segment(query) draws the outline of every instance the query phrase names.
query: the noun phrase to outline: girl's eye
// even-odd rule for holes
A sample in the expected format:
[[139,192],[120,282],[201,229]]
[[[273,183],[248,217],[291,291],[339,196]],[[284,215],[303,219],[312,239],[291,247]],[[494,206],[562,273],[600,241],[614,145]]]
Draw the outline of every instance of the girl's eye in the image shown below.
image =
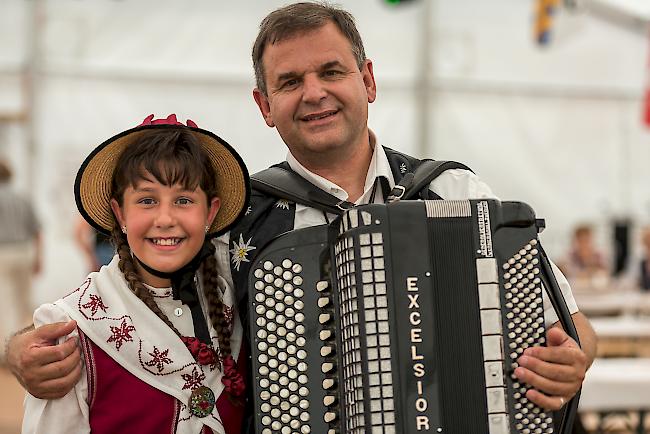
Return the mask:
[[188,198],[179,198],[177,201],[178,204],[181,205],[187,205],[192,203],[192,200]]
[[156,202],[151,198],[143,198],[139,200],[138,203],[145,205],[152,205]]

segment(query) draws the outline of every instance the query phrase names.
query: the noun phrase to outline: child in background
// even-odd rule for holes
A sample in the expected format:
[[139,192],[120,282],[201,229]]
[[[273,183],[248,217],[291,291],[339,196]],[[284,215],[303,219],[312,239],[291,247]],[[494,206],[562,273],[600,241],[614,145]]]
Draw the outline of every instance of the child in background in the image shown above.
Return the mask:
[[23,433],[186,433],[199,434],[212,433],[235,434],[241,431],[246,356],[242,344],[242,327],[233,311],[233,293],[218,274],[211,237],[227,231],[243,214],[250,193],[247,171],[239,155],[220,138],[188,121],[186,126],[177,122],[175,115],[155,121],[152,114],[139,126],[116,135],[97,147],[82,164],[75,181],[75,197],[80,214],[98,231],[112,235],[118,254],[109,265],[90,275],[80,287],[56,302],[41,306],[34,314],[34,326],[75,319],[86,373],[66,396],[57,400],[43,400],[26,395]]

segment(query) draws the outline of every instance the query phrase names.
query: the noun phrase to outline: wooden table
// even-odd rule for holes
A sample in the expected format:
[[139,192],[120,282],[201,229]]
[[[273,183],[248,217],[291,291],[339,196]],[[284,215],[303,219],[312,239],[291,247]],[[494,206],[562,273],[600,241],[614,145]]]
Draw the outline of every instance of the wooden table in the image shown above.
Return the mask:
[[650,357],[650,317],[625,315],[616,317],[591,317],[590,321],[598,337],[598,355],[602,357]]

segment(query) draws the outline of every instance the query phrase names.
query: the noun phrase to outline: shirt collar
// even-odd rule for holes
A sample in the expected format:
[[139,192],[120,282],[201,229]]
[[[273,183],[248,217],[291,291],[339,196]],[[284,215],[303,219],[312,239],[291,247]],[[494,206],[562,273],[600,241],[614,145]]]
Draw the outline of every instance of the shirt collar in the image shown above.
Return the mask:
[[[377,146],[375,134],[369,130],[369,136],[370,144],[373,149],[373,154],[366,177],[364,188],[364,192],[356,204],[368,203],[370,199],[374,185],[378,178],[382,177],[386,178],[391,189],[394,187],[395,183],[386,154],[382,146]],[[291,168],[302,177],[324,191],[336,197],[341,200],[347,200],[349,196],[348,193],[336,184],[310,171],[306,168],[288,151],[286,160]]]

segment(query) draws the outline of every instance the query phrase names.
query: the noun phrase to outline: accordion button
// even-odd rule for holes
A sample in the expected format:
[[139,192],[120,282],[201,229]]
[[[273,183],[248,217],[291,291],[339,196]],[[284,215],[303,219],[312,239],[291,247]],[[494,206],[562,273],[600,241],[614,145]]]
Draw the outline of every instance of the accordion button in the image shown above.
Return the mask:
[[324,324],[330,321],[331,317],[331,315],[327,313],[324,313],[319,315],[319,322],[320,324]]
[[320,339],[323,341],[327,340],[331,337],[332,333],[330,330],[321,330],[319,334]]
[[332,412],[326,412],[324,416],[324,420],[326,423],[330,423],[334,421],[336,418],[336,413]]
[[336,400],[335,396],[330,395],[326,395],[323,399],[323,404],[328,407],[334,405],[334,404],[336,401]]
[[331,355],[333,351],[333,347],[329,346],[324,346],[322,347],[321,348],[320,353],[322,357],[327,357]]
[[323,389],[327,390],[332,388],[334,385],[335,384],[333,379],[328,379],[330,378],[323,380]]
[[322,364],[322,372],[324,373],[328,373],[332,371],[334,367],[334,365],[333,364],[329,362],[326,362]]
[[330,299],[327,297],[320,297],[318,300],[318,307],[322,308],[326,306],[330,303]]
[[328,288],[329,284],[328,281],[320,281],[316,283],[316,288],[318,292],[321,292]]

